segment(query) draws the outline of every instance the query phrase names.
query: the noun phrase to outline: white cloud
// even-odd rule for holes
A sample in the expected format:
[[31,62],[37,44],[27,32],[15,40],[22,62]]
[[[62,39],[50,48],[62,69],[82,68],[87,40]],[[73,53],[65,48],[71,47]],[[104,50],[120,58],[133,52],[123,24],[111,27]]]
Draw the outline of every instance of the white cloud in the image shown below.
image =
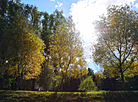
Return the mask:
[[55,5],[55,8],[59,7],[57,6],[59,5]]
[[59,6],[60,7],[64,4],[62,3],[60,3]]
[[[106,14],[107,9],[106,8],[110,5],[121,5],[126,3],[130,5],[130,4],[134,4],[134,1],[136,0],[80,0],[76,3],[72,3],[70,11],[70,13],[72,16],[72,18],[75,24],[76,24],[76,28],[80,31],[81,36],[85,42],[84,49],[84,54],[88,62],[90,61],[90,56],[92,52],[90,51],[91,45],[92,47],[91,43],[95,43],[97,38],[97,36],[94,32],[94,25],[93,27],[92,22],[99,19],[99,15]],[[136,4],[136,7],[138,7],[138,4]]]
[[54,0],[49,0],[52,1],[56,1]]
[[134,6],[137,8],[138,8],[138,4],[137,2]]
[[64,4],[57,1],[57,4],[59,5],[55,5],[56,9],[58,7],[60,7]]
[[83,46],[84,50],[84,55],[86,59],[87,62],[91,62],[90,56],[93,54],[90,52],[91,46],[91,44],[86,44]]

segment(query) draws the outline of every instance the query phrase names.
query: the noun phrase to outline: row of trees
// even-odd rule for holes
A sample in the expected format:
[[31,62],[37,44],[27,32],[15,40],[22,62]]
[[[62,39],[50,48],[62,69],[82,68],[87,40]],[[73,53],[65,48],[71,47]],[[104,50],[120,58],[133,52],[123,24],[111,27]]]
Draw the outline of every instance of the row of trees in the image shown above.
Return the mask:
[[36,82],[46,90],[50,89],[51,85],[53,90],[58,90],[56,89],[60,87],[63,91],[63,83],[67,81],[68,78],[78,78],[83,75],[87,74],[86,63],[83,55],[83,51],[81,39],[79,36],[79,32],[75,29],[75,26],[71,18],[65,18],[62,11],[55,10],[50,16],[47,12],[39,12],[36,7],[28,4],[24,4],[20,3],[20,0],[1,0],[0,3],[0,50],[0,77],[2,84],[1,88],[16,89],[25,89],[24,85],[28,80],[32,81],[32,90],[34,90],[35,84]]
[[[76,89],[83,90],[95,90],[99,89],[110,90],[117,90],[124,89],[130,85],[130,83],[126,84],[126,82],[134,82],[137,78],[138,66],[138,32],[137,28],[138,26],[137,15],[137,11],[132,11],[128,5],[122,6],[110,6],[106,9],[108,10],[107,15],[101,17],[101,21],[96,21],[95,23],[97,30],[98,38],[97,42],[93,47],[92,54],[93,52],[93,60],[103,68],[103,73],[98,73],[94,74],[90,67],[87,71],[86,66],[87,65],[83,54],[83,49],[81,40],[79,33],[76,29],[71,17],[65,18],[62,11],[55,10],[52,15],[45,12],[41,12],[37,10],[37,7],[28,4],[24,4],[20,3],[20,0],[1,0],[0,3],[0,54],[0,83],[1,81],[0,89],[19,89],[34,90],[36,84],[37,85],[42,86],[44,90],[58,90],[59,87],[63,91],[76,91]],[[71,83],[75,87],[71,88]],[[122,85],[119,84],[122,83]]]

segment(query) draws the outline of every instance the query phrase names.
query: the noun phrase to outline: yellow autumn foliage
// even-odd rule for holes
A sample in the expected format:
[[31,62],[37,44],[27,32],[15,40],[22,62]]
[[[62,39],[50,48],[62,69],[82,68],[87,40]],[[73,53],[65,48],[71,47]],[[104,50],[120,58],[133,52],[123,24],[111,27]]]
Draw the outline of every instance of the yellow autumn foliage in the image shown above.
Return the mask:
[[[4,72],[5,71],[6,71],[11,75],[15,75],[15,77],[17,76],[28,79],[33,78],[34,78],[40,74],[41,72],[41,64],[43,63],[44,59],[43,53],[44,49],[45,46],[43,41],[42,41],[38,35],[34,34],[31,30],[27,28],[28,26],[27,20],[22,18],[21,16],[17,16],[17,17],[11,24],[11,29],[10,29],[4,33],[4,39],[3,39],[1,44],[0,45],[1,53],[4,52],[2,56],[3,56],[3,59],[0,59],[2,63],[0,63],[2,67],[1,68],[0,70]],[[5,61],[8,61],[8,63],[5,63]]]
[[75,27],[74,29],[73,26],[69,21],[67,26],[67,23],[63,23],[56,29],[55,34],[50,37],[50,43],[49,41],[50,51],[50,59],[49,63],[50,67],[53,71],[53,74],[57,75],[61,75],[63,78],[70,77],[75,76],[73,77],[78,77],[79,75],[83,75],[87,74],[86,63],[86,62],[83,56],[83,51],[81,39],[79,37],[79,33],[76,33]]

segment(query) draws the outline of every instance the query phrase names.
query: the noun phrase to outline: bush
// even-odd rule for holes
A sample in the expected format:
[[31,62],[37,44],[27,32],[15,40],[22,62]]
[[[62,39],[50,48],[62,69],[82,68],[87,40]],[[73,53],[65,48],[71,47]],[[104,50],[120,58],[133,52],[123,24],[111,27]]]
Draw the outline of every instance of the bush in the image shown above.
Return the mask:
[[97,88],[94,82],[93,81],[91,76],[89,76],[89,77],[82,81],[80,85],[78,90],[85,90],[86,91],[97,90]]

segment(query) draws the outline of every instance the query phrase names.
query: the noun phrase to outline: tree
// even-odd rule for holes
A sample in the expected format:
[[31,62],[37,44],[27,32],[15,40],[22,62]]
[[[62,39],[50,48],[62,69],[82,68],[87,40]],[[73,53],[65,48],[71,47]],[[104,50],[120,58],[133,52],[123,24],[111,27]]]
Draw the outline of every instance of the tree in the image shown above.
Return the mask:
[[43,13],[43,17],[44,15],[42,22],[42,28],[41,37],[43,40],[46,46],[45,51],[45,57],[47,57],[48,58],[47,61],[48,61],[49,57],[48,57],[50,52],[49,52],[48,48],[49,49],[50,36],[55,33],[57,27],[60,25],[61,21],[61,20],[65,20],[64,16],[63,15],[63,11],[61,11],[55,10],[53,14],[50,15],[46,12]]
[[87,77],[83,82],[82,81],[79,87],[79,90],[83,90],[88,91],[97,90],[97,88],[94,82],[93,81],[91,76]]
[[42,86],[44,90],[49,90],[53,88],[52,86],[54,85],[52,85],[53,79],[52,72],[48,65],[48,61],[47,63],[46,60],[45,61],[42,65],[42,71],[38,78],[38,82],[37,82],[39,86]]
[[81,82],[80,78],[70,77],[68,77],[65,81],[63,85],[63,91],[70,92],[75,92],[80,91],[82,90],[78,90],[79,86]]
[[22,78],[30,79],[31,78],[36,78],[41,72],[41,66],[39,66],[43,63],[44,59],[43,52],[44,48],[44,44],[43,42],[38,35],[34,34],[34,32],[30,29],[27,28],[29,24],[28,23],[27,19],[23,17],[19,11],[18,9],[17,12],[14,14],[17,16],[13,17],[9,17],[9,24],[4,32],[3,36],[2,36],[3,38],[0,44],[0,49],[2,49],[0,52],[0,61],[1,66],[0,70],[3,72],[6,71],[10,74],[14,75],[15,79],[16,77],[15,84],[17,79],[18,85],[16,86],[20,86],[21,82],[20,84]]
[[137,13],[136,11],[132,11],[128,5],[122,6],[118,6],[112,5],[114,6],[109,6],[107,10],[108,11],[107,16],[104,16],[104,14],[101,18],[101,21],[97,21],[95,22],[98,34],[99,34],[98,42],[94,45],[93,54],[93,58],[96,63],[101,65],[102,68],[104,68],[104,72],[108,73],[110,77],[111,76],[114,77],[121,76],[122,83],[124,83],[124,74],[128,69],[132,69],[131,65],[136,61],[137,61],[138,52],[137,45],[138,39],[137,41],[138,35],[137,36],[138,31],[137,27],[138,27],[137,17]]
[[[56,89],[59,85],[57,84],[61,81],[58,80],[60,80],[60,76],[58,76],[54,77],[51,73],[52,73],[51,68],[50,70],[48,65],[49,61],[49,56],[50,52],[49,50],[50,46],[49,48],[50,37],[52,34],[53,36],[56,29],[60,24],[61,19],[64,19],[63,12],[64,11],[61,11],[55,10],[54,13],[49,15],[47,12],[43,12],[42,15],[43,13],[42,26],[41,37],[44,42],[46,46],[46,49],[45,47],[44,52],[45,60],[42,66],[43,71],[42,72],[38,79],[39,79],[39,84],[43,84],[42,85],[45,90],[47,90],[51,89],[52,90]],[[51,86],[48,86],[49,85]]]
[[[31,18],[30,16],[31,20],[30,21],[33,29],[36,33],[40,32],[40,20],[42,13],[38,11],[36,6],[32,7],[32,12],[30,12],[31,14]],[[39,35],[39,34],[38,33],[38,35]]]
[[3,32],[3,31],[5,28],[7,24],[7,22],[6,18],[4,14],[6,13],[7,8],[8,0],[1,0],[0,3],[0,23],[1,21],[0,26],[0,41],[1,43]]
[[125,73],[125,77],[127,77],[131,78],[135,76],[136,75],[138,75],[138,61],[136,62],[135,62],[130,66],[133,68],[126,70],[128,71],[123,72]]
[[63,89],[63,81],[68,77],[69,77],[73,76],[78,77],[82,75],[87,74],[86,66],[86,62],[83,56],[83,51],[81,39],[79,37],[79,33],[76,31],[71,19],[69,19],[65,21],[67,22],[61,22],[59,26],[57,28],[54,34],[52,35],[51,36],[49,44],[50,50],[49,48],[50,53],[50,57],[49,64],[52,71],[55,76],[60,75],[62,76],[61,83],[61,92]]

